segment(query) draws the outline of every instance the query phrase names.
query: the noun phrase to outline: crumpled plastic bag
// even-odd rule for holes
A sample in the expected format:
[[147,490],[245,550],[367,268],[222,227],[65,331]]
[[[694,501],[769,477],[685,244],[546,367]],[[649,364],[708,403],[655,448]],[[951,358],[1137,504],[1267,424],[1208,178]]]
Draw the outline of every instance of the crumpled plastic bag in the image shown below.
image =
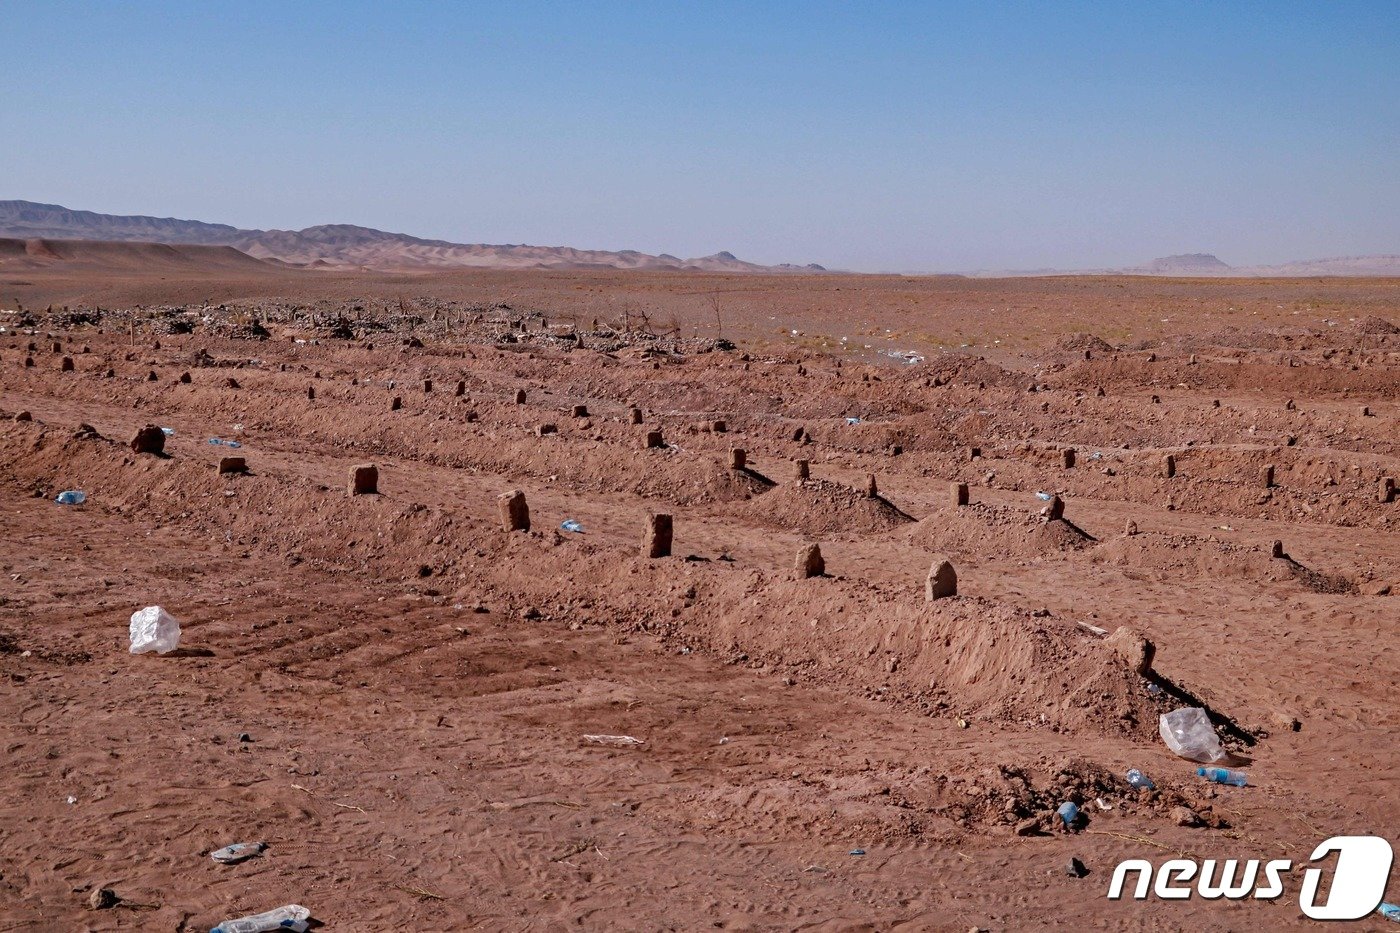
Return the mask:
[[1185,759],[1205,764],[1215,763],[1228,758],[1204,709],[1187,707],[1160,715],[1159,730],[1163,741],[1173,753]]
[[180,636],[180,623],[160,606],[149,606],[132,614],[130,621],[130,653],[139,654],[153,651],[163,655],[177,649]]

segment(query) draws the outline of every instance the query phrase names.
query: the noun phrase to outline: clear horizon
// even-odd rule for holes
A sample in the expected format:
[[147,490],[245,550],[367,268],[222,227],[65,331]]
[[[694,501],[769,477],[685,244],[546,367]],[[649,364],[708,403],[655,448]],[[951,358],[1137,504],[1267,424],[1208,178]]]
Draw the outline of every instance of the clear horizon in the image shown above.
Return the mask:
[[236,7],[12,2],[0,6],[0,27],[10,39],[0,69],[10,91],[0,102],[8,139],[0,154],[1,196],[113,214],[141,214],[282,230],[339,222],[458,242],[530,244],[701,256],[727,250],[749,261],[811,263],[856,271],[949,271],[1124,267],[1172,254],[1205,252],[1237,267],[1400,250],[1400,3],[1163,4],[1130,10],[1082,4],[1029,7],[801,4],[583,7],[243,3]]

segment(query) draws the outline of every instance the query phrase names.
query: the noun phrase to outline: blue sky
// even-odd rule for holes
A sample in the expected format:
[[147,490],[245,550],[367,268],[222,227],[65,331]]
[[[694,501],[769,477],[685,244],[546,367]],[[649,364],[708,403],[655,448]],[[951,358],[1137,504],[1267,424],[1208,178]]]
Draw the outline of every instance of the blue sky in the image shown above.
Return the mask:
[[1235,265],[1400,251],[1400,3],[710,3],[77,3],[0,0],[0,195],[113,213],[143,213],[284,229],[341,221],[463,242],[528,243],[702,255],[725,249],[758,262],[809,261],[866,272],[1120,266],[1171,253],[1208,251]]

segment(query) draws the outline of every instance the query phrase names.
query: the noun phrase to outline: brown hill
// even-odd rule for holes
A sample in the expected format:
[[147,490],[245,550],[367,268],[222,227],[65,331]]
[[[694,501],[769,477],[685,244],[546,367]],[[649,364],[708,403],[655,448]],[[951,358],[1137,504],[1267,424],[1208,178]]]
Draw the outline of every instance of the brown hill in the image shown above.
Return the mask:
[[267,264],[230,246],[174,245],[168,244],[85,240],[27,239],[0,238],[0,270],[32,270],[59,267],[66,269],[106,272],[270,272]]
[[822,272],[821,266],[765,266],[744,261],[725,251],[687,261],[667,254],[652,255],[632,250],[612,251],[518,244],[463,244],[426,239],[347,224],[318,225],[301,230],[245,230],[226,225],[168,218],[108,215],[19,200],[0,201],[0,236],[198,245],[232,247],[253,257],[295,265],[370,269],[384,271],[470,268],[545,269],[635,269],[741,273],[783,271]]

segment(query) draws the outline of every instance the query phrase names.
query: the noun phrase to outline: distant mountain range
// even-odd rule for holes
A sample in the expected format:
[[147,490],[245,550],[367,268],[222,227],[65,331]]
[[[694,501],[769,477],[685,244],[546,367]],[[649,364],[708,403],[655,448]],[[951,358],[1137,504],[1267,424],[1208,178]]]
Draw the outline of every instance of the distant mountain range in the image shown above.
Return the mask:
[[296,231],[239,229],[228,225],[170,218],[109,215],[20,200],[0,201],[0,236],[18,239],[89,240],[229,247],[270,263],[315,268],[358,268],[386,271],[444,270],[458,268],[554,269],[634,269],[721,272],[825,272],[817,264],[768,266],[742,261],[727,251],[691,260],[663,254],[655,256],[631,250],[613,251],[522,245],[457,244],[345,224],[320,225]]
[[[459,268],[670,270],[730,273],[820,273],[828,270],[816,264],[767,266],[740,260],[727,251],[690,260],[629,250],[613,251],[511,244],[461,244],[343,224],[319,225],[295,231],[240,229],[227,225],[169,218],[109,215],[20,200],[0,201],[0,238],[159,244],[181,247],[219,247],[235,250],[266,264],[311,268],[398,271],[450,270]],[[1233,267],[1208,253],[1166,256],[1136,267],[1077,270],[1053,269],[986,271],[967,274],[984,277],[1088,274],[1217,277],[1400,276],[1400,254],[1295,261],[1273,266]],[[214,261],[237,266],[235,258],[205,253],[135,253],[129,256],[90,250],[81,254],[84,260],[117,263]],[[25,262],[71,261],[79,256],[69,246],[30,244]],[[0,254],[16,256],[16,246],[7,246]]]
[[1400,276],[1400,255],[1380,255],[1304,260],[1268,266],[1230,266],[1212,254],[1196,253],[1163,257],[1135,267],[1078,270],[1048,269],[975,272],[970,275],[981,277],[1043,276],[1050,275],[1140,275],[1174,277],[1274,277],[1293,278],[1330,276],[1383,277]]

